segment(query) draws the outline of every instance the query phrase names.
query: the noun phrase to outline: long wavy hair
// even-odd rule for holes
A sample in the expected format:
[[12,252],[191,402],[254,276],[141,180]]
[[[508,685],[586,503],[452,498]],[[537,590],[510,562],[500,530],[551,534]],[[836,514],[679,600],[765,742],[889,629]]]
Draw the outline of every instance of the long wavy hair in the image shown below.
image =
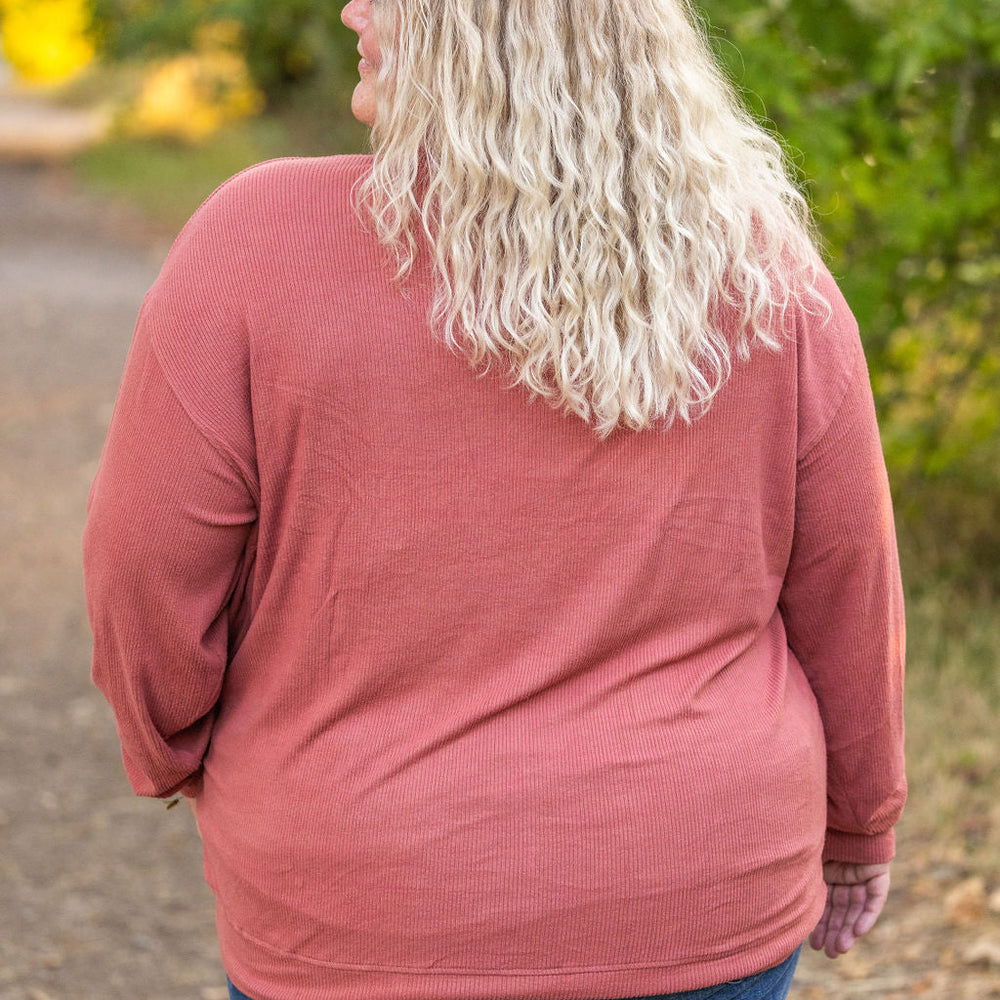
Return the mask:
[[777,141],[751,118],[718,68],[699,22],[685,0],[372,0],[383,49],[378,75],[372,170],[355,187],[355,206],[399,264],[394,280],[403,285],[419,254],[415,227],[421,224],[433,262],[435,290],[429,321],[433,330],[478,368],[501,362],[520,383],[555,406],[579,415],[604,437],[620,426],[636,429],[702,416],[732,371],[733,354],[746,359],[754,342],[780,350],[782,317],[792,301],[822,301],[814,285],[817,256],[810,214]]

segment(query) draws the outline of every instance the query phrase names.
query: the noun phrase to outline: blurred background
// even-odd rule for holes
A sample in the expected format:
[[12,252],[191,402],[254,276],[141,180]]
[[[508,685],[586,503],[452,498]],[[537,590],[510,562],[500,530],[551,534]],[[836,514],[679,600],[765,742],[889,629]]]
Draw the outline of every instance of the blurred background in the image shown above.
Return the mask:
[[[0,1000],[212,1000],[226,997],[196,836],[187,811],[133,798],[124,779],[111,714],[89,683],[89,638],[80,585],[79,544],[85,505],[139,304],[179,227],[219,182],[250,163],[276,156],[368,152],[368,133],[348,111],[356,74],[356,38],[339,23],[343,3],[278,0],[0,0],[0,731]],[[804,957],[793,997],[814,1000],[862,997],[1000,998],[1000,346],[1000,0],[712,0],[699,6],[719,55],[754,113],[781,135],[817,215],[828,261],[862,326],[894,495],[908,601],[908,753],[912,797],[900,828],[894,892],[881,924],[854,952],[836,962]]]

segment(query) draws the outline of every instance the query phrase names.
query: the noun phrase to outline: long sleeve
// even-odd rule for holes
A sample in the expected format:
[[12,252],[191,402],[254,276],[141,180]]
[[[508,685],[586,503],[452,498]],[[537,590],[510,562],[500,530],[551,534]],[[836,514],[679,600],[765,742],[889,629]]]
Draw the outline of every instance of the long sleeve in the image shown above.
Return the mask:
[[138,323],[118,397],[110,432],[90,497],[84,543],[85,587],[94,640],[93,677],[115,711],[127,774],[137,794],[159,796],[196,789],[203,756],[209,740],[233,631],[233,624],[252,559],[250,537],[257,514],[252,487],[234,459],[195,424],[165,376],[152,341],[149,298]]
[[[804,427],[805,449],[798,460],[794,543],[780,602],[790,646],[807,675],[820,709],[827,746],[828,817],[824,859],[858,863],[890,860],[894,850],[893,826],[901,812],[906,793],[903,759],[903,716],[904,622],[902,593],[890,495],[867,370],[855,326],[839,296],[832,296],[841,323],[838,335],[847,345],[846,389],[825,390],[827,399],[839,397],[839,403],[817,438]],[[804,378],[804,392],[811,393],[823,376],[818,367]],[[814,422],[822,415],[807,404],[803,409]]]

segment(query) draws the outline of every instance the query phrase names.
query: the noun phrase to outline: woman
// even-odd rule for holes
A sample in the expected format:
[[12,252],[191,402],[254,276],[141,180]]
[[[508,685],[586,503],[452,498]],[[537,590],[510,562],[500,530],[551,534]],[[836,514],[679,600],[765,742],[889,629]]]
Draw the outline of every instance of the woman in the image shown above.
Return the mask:
[[138,795],[187,795],[195,802],[232,995],[264,1000],[581,1000],[639,996],[784,997],[803,939],[835,956],[873,925],[886,895],[894,829],[905,795],[901,745],[902,603],[888,490],[858,327],[813,248],[805,208],[774,143],[738,107],[681,0],[397,0],[351,0],[342,11],[363,56],[352,110],[375,129],[375,155],[270,161],[227,181],[187,224],[143,305],[91,502],[85,545],[88,600],[95,637],[94,677],[116,710],[127,772]]

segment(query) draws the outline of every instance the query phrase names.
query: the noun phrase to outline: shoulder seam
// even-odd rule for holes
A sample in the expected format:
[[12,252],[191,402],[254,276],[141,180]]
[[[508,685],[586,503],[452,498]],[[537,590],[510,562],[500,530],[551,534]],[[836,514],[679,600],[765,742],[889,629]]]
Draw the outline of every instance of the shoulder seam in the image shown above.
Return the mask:
[[[150,354],[171,393],[197,432],[220,457],[245,483],[256,505],[260,506],[260,490],[256,475],[241,460],[238,455],[205,426],[192,410],[176,387],[160,355],[155,332],[151,329],[149,335]],[[139,312],[140,322],[146,307],[145,298]]]
[[843,408],[853,381],[859,374],[858,370],[863,369],[866,380],[868,376],[867,363],[862,349],[857,352],[854,363],[846,372],[843,385],[839,392],[838,400],[829,419],[823,429],[819,432],[803,454],[797,460],[797,466],[801,469],[809,464],[815,453],[835,424]]

